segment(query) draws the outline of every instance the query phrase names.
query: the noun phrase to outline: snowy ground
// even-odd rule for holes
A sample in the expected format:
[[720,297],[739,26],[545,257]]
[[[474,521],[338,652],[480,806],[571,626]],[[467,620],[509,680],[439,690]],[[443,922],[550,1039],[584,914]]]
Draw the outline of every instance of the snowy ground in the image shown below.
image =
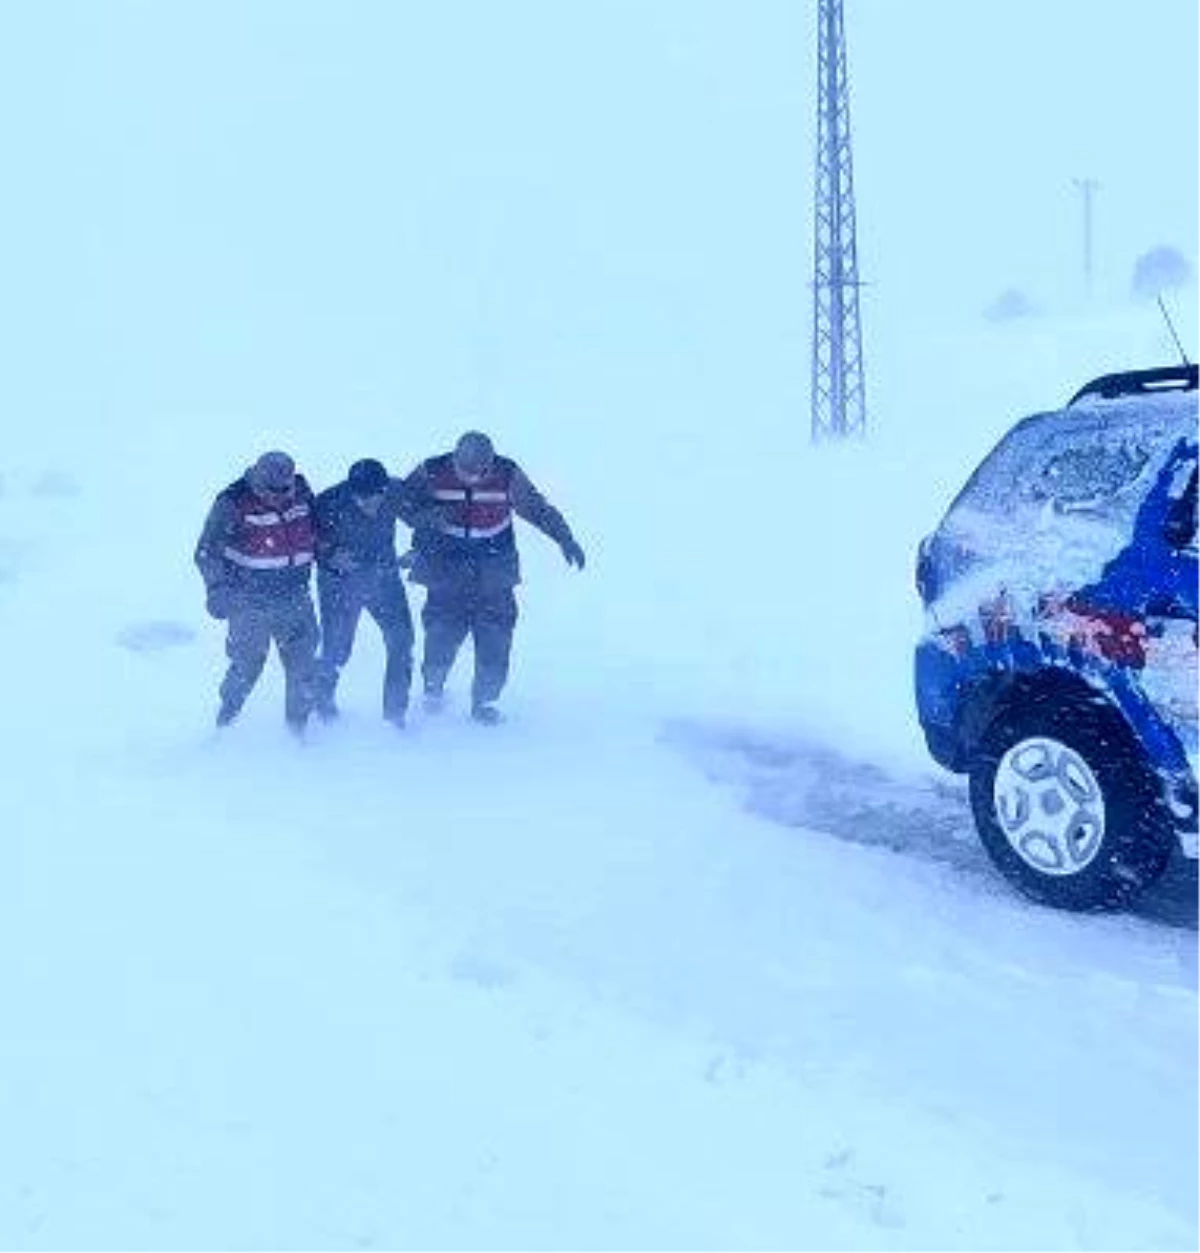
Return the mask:
[[[282,732],[274,670],[229,734],[210,732],[222,636],[204,617],[189,552],[211,495],[261,448],[283,440],[320,485],[360,454],[382,455],[398,470],[455,435],[432,422],[261,430],[212,418],[202,449],[144,417],[117,429],[30,432],[6,462],[0,506],[0,615],[8,645],[4,874],[0,881],[0,1247],[179,1248],[1190,1248],[1197,1243],[1197,964],[1195,876],[1184,867],[1131,916],[1071,917],[1029,906],[997,879],[974,842],[961,784],[927,762],[913,719],[908,665],[918,621],[911,552],[972,462],[1024,407],[1052,403],[1101,367],[1115,335],[1062,326],[1043,333],[1038,377],[1017,379],[1030,345],[1008,330],[971,342],[985,369],[953,379],[934,403],[911,380],[945,345],[913,340],[892,364],[887,401],[873,443],[818,453],[766,411],[730,424],[658,405],[590,425],[585,403],[568,433],[513,419],[495,434],[569,514],[593,560],[576,576],[537,535],[524,534],[527,578],[507,725],[491,734],[452,712],[396,738],[375,719],[380,650],[368,627],[346,679],[347,720],[297,747]],[[645,481],[610,490],[636,439]],[[1073,345],[1070,362],[1047,362],[1050,341]],[[700,500],[703,524],[680,524]],[[1136,360],[1163,356],[1151,339]]]

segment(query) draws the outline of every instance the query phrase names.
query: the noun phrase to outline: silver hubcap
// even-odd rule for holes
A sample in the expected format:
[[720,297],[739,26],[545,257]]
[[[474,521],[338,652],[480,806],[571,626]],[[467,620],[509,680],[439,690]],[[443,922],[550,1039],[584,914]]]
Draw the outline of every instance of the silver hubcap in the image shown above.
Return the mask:
[[1046,736],[1022,740],[1005,753],[998,766],[992,793],[997,820],[1010,845],[1025,863],[1040,873],[1063,877],[1079,873],[1095,859],[1105,835],[1105,803],[1098,781],[1085,760],[1071,747]]

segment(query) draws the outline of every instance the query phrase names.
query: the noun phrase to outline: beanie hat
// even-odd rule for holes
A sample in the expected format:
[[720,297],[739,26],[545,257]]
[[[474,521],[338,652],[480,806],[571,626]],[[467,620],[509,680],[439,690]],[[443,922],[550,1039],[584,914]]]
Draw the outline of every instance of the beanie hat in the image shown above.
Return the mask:
[[389,476],[383,464],[375,459],[367,458],[355,462],[349,469],[347,481],[352,493],[363,497],[383,493],[389,485]]
[[265,453],[254,463],[247,475],[250,485],[254,490],[272,493],[286,493],[292,491],[295,485],[296,468],[293,458],[285,452],[276,450]]
[[471,431],[462,435],[456,445],[453,456],[455,468],[462,474],[473,475],[484,475],[492,466],[495,454],[492,442],[487,435],[477,431]]

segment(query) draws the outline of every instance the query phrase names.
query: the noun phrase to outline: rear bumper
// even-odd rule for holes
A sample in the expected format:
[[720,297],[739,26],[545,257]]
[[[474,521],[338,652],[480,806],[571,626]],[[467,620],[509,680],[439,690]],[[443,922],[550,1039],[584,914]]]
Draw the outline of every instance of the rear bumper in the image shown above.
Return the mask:
[[956,735],[952,728],[930,723],[923,723],[922,728],[929,753],[937,764],[950,771],[957,773],[962,771],[961,752]]
[[957,659],[930,642],[924,641],[917,647],[914,658],[914,685],[918,718],[931,756],[941,766],[956,773],[962,770],[962,747],[959,742],[957,716],[960,693],[961,672]]

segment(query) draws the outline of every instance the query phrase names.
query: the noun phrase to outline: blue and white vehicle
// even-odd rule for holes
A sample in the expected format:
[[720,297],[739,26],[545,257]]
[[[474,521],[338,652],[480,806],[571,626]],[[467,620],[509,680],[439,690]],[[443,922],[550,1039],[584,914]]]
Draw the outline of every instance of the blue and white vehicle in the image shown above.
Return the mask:
[[1198,656],[1197,649],[1197,367],[1181,366],[1104,376],[1088,384],[1061,410],[1030,416],[1016,425],[984,460],[917,553],[917,581],[927,623],[914,657],[917,709],[931,755],[946,768],[966,775],[978,833],[995,864],[1020,890],[1041,902],[1072,909],[1118,908],[1164,871],[1174,844],[1196,857]]

